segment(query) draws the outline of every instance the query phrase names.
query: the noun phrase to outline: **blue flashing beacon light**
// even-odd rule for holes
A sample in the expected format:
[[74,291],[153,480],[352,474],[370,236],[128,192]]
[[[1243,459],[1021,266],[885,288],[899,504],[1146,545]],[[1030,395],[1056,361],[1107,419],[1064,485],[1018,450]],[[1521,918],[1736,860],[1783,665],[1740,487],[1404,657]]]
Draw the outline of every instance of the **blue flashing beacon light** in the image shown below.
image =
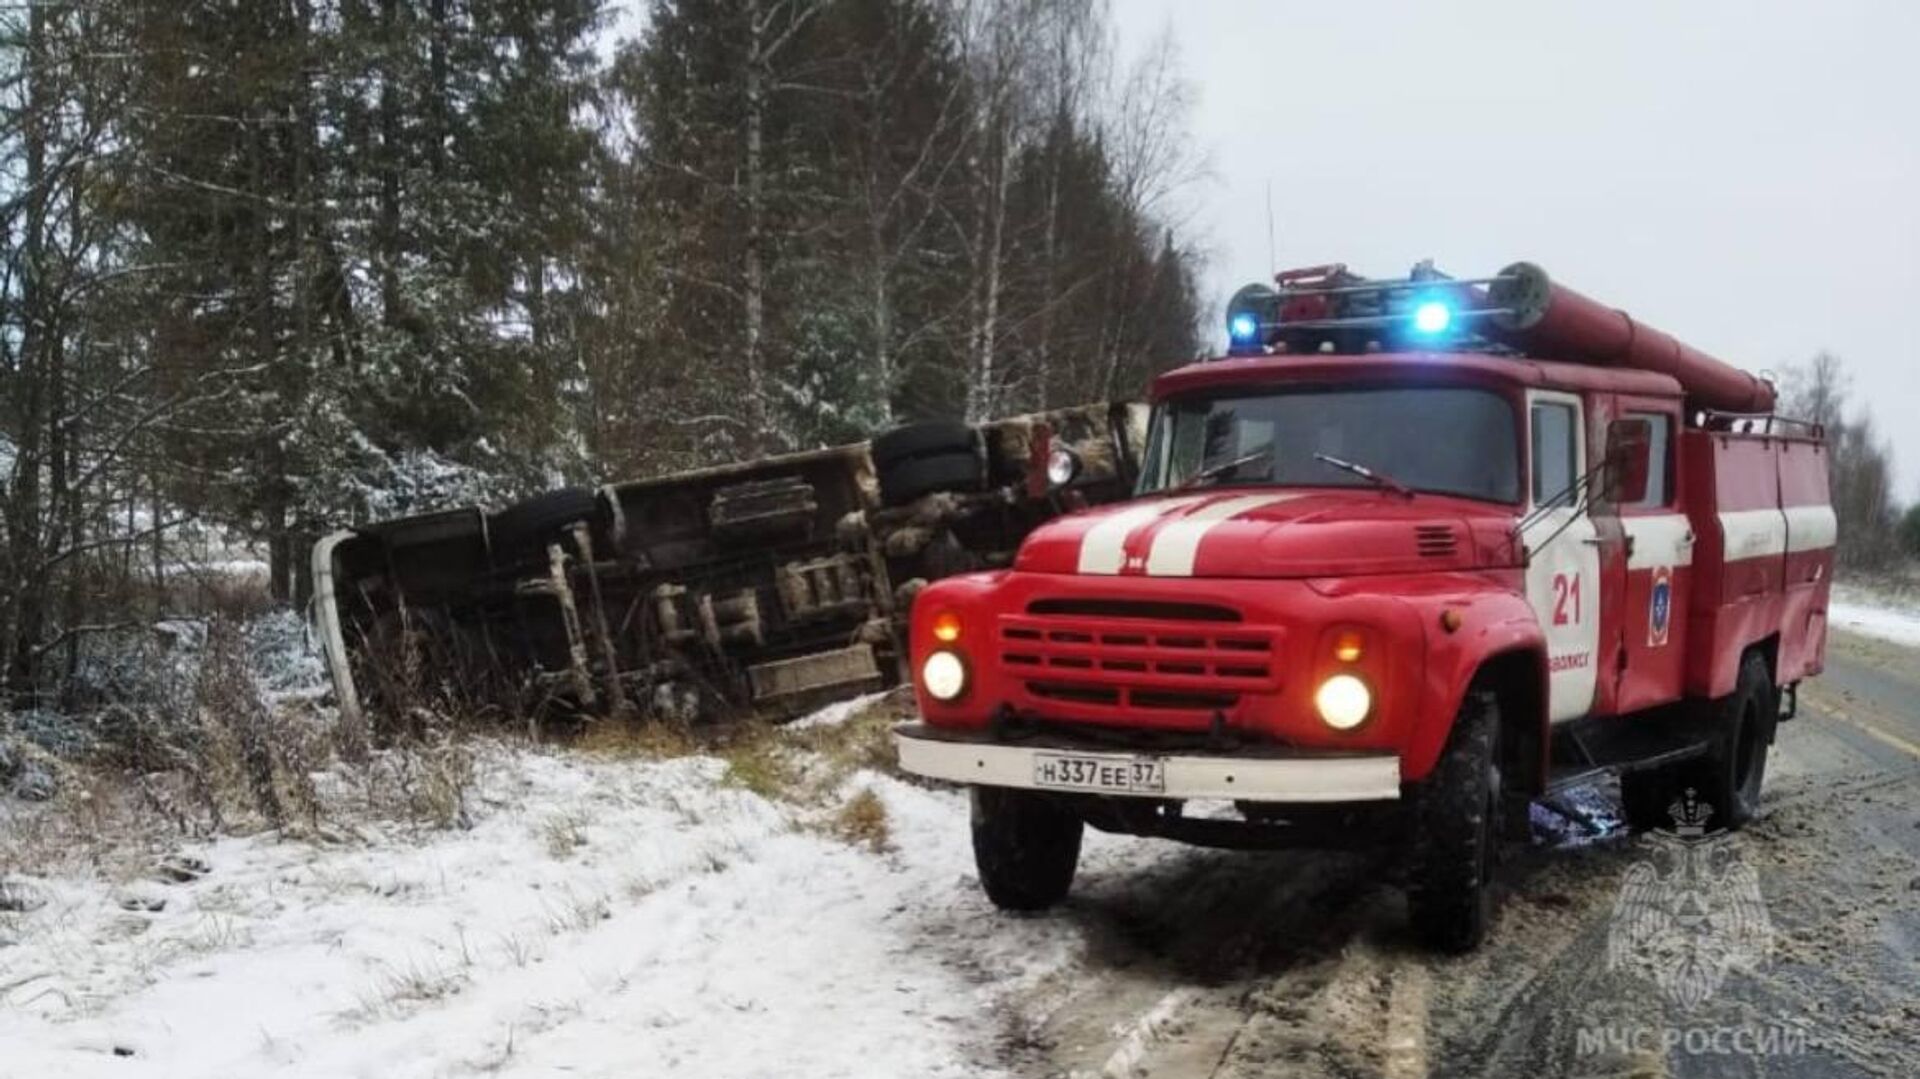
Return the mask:
[[1429,336],[1443,334],[1450,328],[1453,322],[1453,310],[1445,301],[1435,300],[1426,300],[1419,303],[1415,309],[1413,323],[1416,332]]
[[1233,344],[1239,346],[1251,345],[1257,343],[1260,327],[1258,319],[1252,313],[1240,312],[1229,317],[1228,326],[1230,339]]

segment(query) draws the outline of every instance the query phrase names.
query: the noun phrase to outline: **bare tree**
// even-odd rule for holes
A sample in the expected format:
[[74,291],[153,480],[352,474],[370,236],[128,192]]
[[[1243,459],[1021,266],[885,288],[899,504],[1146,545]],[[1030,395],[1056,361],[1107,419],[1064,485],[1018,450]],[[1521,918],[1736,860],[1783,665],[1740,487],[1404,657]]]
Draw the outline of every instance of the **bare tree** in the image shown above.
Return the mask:
[[748,386],[749,445],[765,448],[770,438],[778,440],[771,419],[769,391],[764,351],[767,280],[766,263],[766,195],[765,130],[770,96],[778,84],[777,62],[796,36],[822,10],[825,0],[745,0],[747,34],[743,84],[744,140],[742,180],[746,235],[745,239],[743,292],[745,353],[743,357]]
[[1821,425],[1828,445],[1830,494],[1839,528],[1837,557],[1842,565],[1856,569],[1881,569],[1899,553],[1898,518],[1892,494],[1892,449],[1878,433],[1870,412],[1863,406],[1847,419],[1847,400],[1851,379],[1841,358],[1823,350],[1804,365],[1789,365],[1780,374],[1780,413]]
[[963,8],[962,41],[974,95],[967,166],[971,196],[970,218],[965,234],[970,266],[967,348],[969,363],[965,409],[968,419],[981,420],[996,411],[1003,372],[995,369],[1001,345],[1000,309],[1008,239],[1008,194],[1014,177],[1017,157],[1032,132],[1033,113],[1027,90],[1036,77],[1036,68],[1044,53],[1027,29],[1040,21],[1046,7],[1038,0],[972,0]]
[[1789,365],[1782,370],[1779,385],[1780,410],[1783,414],[1827,427],[1841,424],[1851,380],[1841,360],[1833,354],[1824,350],[1817,353],[1804,365]]
[[[1170,27],[1166,27],[1128,71],[1102,124],[1103,140],[1112,158],[1117,199],[1129,218],[1136,222],[1164,221],[1170,197],[1199,178],[1203,166],[1187,135],[1192,100],[1187,86],[1179,77],[1178,47]],[[1138,307],[1144,298],[1131,290],[1155,288],[1155,269],[1147,264],[1155,254],[1153,246],[1135,241],[1115,245],[1121,271],[1110,278],[1110,327],[1102,333],[1103,368],[1099,383],[1110,396],[1121,392],[1120,373],[1127,368],[1133,342],[1124,330],[1127,313]]]
[[939,70],[939,55],[923,40],[938,29],[928,24],[931,10],[902,4],[888,13],[883,35],[855,56],[858,73],[853,105],[857,118],[847,152],[857,176],[857,212],[864,235],[856,249],[865,259],[859,273],[864,277],[873,420],[880,427],[895,422],[893,396],[900,382],[900,355],[912,351],[920,338],[939,330],[933,319],[903,326],[899,313],[900,275],[924,251],[927,234],[943,207],[943,196],[967,149],[964,111],[966,83],[953,72]]

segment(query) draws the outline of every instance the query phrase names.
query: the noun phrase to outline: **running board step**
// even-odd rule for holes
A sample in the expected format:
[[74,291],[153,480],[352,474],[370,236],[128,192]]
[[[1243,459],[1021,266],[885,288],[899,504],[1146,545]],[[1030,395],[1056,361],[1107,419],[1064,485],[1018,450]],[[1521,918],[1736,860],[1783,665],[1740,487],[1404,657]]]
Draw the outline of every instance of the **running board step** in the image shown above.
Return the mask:
[[1707,721],[1666,711],[1626,717],[1600,717],[1571,722],[1556,728],[1553,734],[1552,761],[1545,787],[1548,794],[1593,782],[1607,774],[1660,767],[1703,756],[1712,748],[1712,733]]

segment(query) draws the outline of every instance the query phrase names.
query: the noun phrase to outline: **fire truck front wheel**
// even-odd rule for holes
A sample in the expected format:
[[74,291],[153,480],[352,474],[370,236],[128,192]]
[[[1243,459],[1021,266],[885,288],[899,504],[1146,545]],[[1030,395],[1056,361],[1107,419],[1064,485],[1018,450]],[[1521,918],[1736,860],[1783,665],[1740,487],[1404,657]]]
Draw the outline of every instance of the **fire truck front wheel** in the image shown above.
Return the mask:
[[1052,797],[1031,791],[992,787],[974,787],[971,796],[972,839],[980,881],[989,899],[1000,909],[1023,912],[1041,911],[1056,904],[1066,896],[1075,874],[1084,828],[1081,817]]
[[1415,931],[1430,947],[1447,952],[1466,952],[1481,944],[1493,920],[1496,896],[1495,877],[1500,838],[1502,788],[1498,749],[1500,719],[1497,699],[1489,692],[1469,691],[1456,717],[1446,750],[1432,772],[1413,789],[1408,806],[1411,829],[1407,887],[1410,918]]

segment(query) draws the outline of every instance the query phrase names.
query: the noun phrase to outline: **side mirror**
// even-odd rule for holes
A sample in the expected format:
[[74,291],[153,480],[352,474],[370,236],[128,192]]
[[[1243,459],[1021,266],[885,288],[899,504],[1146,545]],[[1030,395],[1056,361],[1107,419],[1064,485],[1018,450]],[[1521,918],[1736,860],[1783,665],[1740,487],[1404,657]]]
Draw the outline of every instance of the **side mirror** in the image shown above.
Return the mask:
[[1606,481],[1604,489],[1615,504],[1633,504],[1642,501],[1647,495],[1651,464],[1652,426],[1646,419],[1618,419],[1609,424],[1606,451]]

